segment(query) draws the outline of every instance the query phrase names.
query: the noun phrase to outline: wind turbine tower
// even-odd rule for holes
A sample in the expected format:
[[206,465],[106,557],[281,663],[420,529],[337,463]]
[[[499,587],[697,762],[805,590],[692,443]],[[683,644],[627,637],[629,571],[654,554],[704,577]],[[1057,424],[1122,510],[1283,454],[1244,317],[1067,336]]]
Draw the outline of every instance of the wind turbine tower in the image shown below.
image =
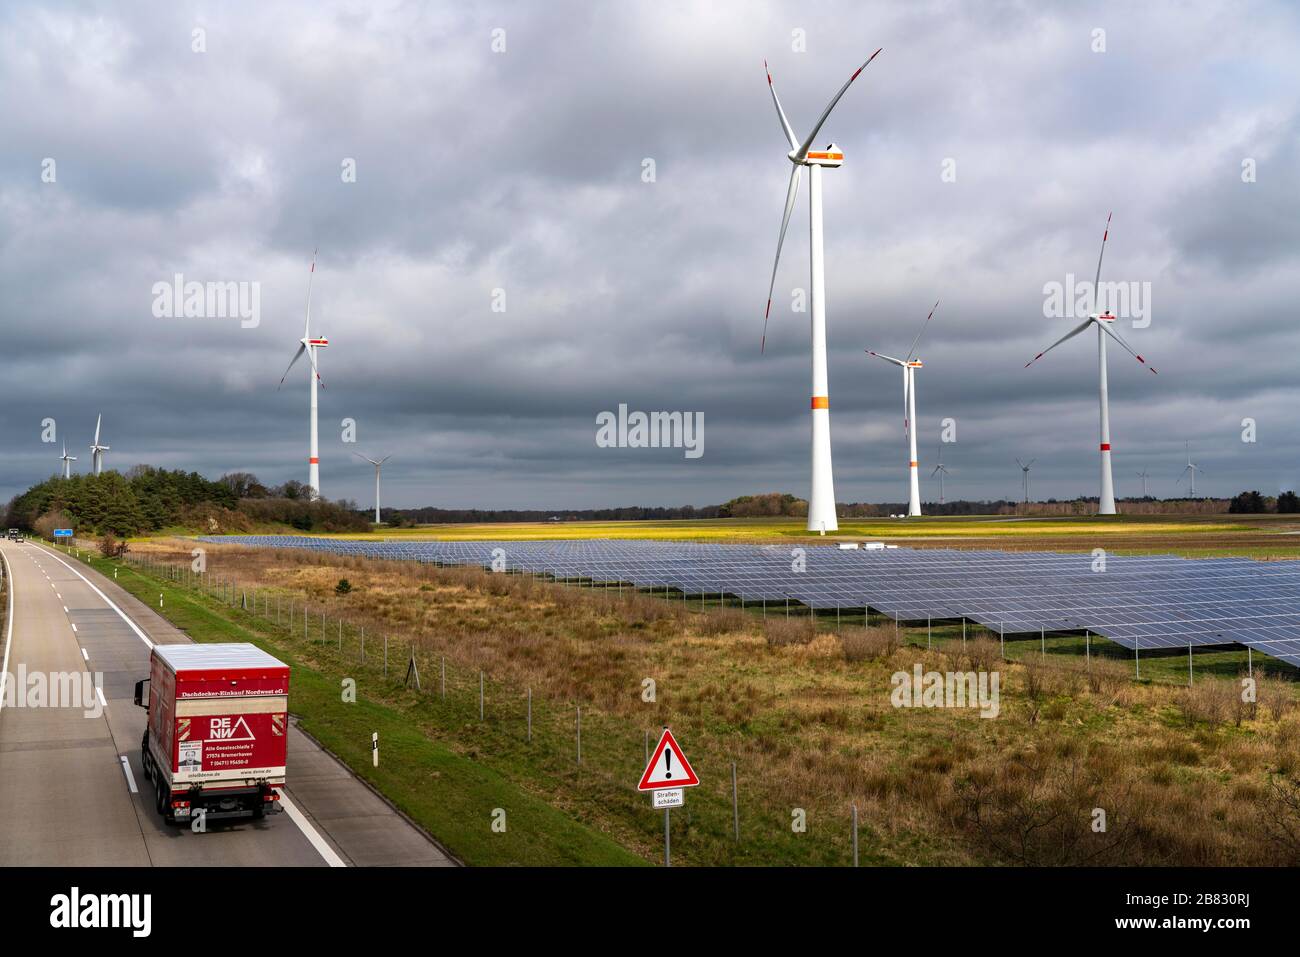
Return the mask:
[[310,402],[310,436],[308,482],[310,500],[320,499],[318,424],[318,387],[324,388],[318,369],[316,351],[329,345],[328,339],[323,336],[313,337],[310,332],[310,311],[311,289],[317,252],[314,251],[309,276],[304,333],[298,348],[285,371],[277,390],[282,386],[289,372],[300,357],[307,354],[310,365],[309,380]]
[[1185,478],[1189,481],[1189,498],[1196,498],[1195,482],[1196,474],[1199,472],[1204,473],[1204,470],[1192,462],[1190,458],[1190,443],[1184,443],[1187,450],[1187,463],[1178,481],[1180,485]]
[[942,448],[941,444],[939,455],[939,461],[932,473],[932,478],[938,475],[939,489],[939,504],[943,505],[945,501],[944,494],[944,480],[949,470],[944,466],[941,460]]
[[109,446],[100,444],[100,436],[102,420],[102,413],[97,418],[97,422],[94,441],[90,448],[92,452],[92,471],[95,476],[101,474],[103,465],[103,452],[110,450]]
[[827,118],[848,88],[880,51],[879,48],[855,71],[829,103],[807,137],[801,142],[797,139],[778,98],[769,69],[766,77],[784,134],[790,147],[787,157],[793,164],[769,289],[761,351],[765,350],[765,338],[777,268],[785,235],[796,198],[803,169],[809,168],[810,218],[810,283],[812,378],[811,412],[812,416],[811,485],[808,503],[807,530],[823,533],[837,530],[830,438],[827,364],[821,172],[823,168],[835,169],[843,165],[843,154],[833,142],[821,150],[813,150],[812,145]]
[[1101,311],[1099,280],[1111,216],[1109,214],[1103,238],[1093,288],[1093,306],[1100,311],[1089,315],[1083,322],[1026,363],[1026,368],[1057,346],[1084,331],[1091,325],[1096,325],[1098,346],[1100,425],[1100,489],[1098,513],[1104,515],[1116,514],[1111,464],[1111,451],[1106,350],[1106,337],[1112,338],[1152,372],[1156,372],[1114,329],[1115,317],[1109,310]]
[[1016,460],[1022,471],[1024,503],[1029,504],[1028,475],[1036,459],[1031,459],[1029,463],[1024,463],[1018,458]]
[[900,367],[903,375],[904,432],[909,441],[909,494],[908,517],[921,516],[919,485],[919,467],[915,423],[915,374],[924,364],[915,356],[916,346],[938,307],[937,301],[915,338],[906,359],[900,359],[867,350],[868,354]]
[[373,459],[360,453],[354,452],[353,454],[363,459],[371,464],[375,467],[375,507],[374,520],[377,525],[381,522],[380,513],[380,473],[382,465],[392,456],[390,455],[378,460]]

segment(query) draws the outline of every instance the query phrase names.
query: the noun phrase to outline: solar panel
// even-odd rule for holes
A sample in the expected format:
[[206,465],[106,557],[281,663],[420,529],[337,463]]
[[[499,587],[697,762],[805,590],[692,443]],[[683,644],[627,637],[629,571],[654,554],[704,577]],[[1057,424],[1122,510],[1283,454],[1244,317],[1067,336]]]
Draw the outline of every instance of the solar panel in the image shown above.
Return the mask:
[[868,608],[900,621],[966,618],[1003,634],[1088,630],[1133,650],[1242,643],[1300,667],[1300,563],[1256,561],[1238,558],[1186,559],[1171,555],[1109,556],[1097,567],[1091,554],[900,548],[847,550],[832,546],[726,544],[662,541],[571,540],[549,541],[367,541],[288,536],[205,536],[208,542],[313,550],[366,557],[489,567],[498,556],[507,569],[564,578],[677,589],[687,594],[722,594],[750,601],[796,601],[813,609]]

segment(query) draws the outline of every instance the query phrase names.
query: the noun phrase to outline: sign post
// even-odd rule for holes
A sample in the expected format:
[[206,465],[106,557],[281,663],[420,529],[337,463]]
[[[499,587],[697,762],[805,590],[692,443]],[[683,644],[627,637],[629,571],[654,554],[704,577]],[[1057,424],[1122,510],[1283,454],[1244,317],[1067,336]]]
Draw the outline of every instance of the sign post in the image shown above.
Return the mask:
[[664,810],[665,866],[671,867],[670,838],[670,808],[684,805],[684,790],[688,787],[698,786],[700,782],[670,730],[665,726],[660,739],[649,760],[638,786],[638,791],[652,791],[652,808]]
[[73,534],[73,530],[69,528],[63,529],[54,529],[53,534],[55,538],[72,538]]

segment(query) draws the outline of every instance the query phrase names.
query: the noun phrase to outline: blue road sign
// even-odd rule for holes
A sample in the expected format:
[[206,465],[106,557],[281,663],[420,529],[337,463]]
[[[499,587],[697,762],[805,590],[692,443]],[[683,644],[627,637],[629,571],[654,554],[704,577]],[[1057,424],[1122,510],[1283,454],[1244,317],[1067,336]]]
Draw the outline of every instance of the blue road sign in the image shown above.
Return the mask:
[[55,529],[53,533],[55,537],[72,537],[73,533],[73,529]]

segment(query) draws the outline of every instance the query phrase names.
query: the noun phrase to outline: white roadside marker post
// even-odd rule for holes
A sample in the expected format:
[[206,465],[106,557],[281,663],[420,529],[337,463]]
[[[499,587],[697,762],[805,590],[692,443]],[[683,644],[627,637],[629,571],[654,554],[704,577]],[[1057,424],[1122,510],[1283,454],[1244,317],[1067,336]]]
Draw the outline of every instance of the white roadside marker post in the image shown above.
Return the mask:
[[378,733],[373,731],[372,736],[372,751],[373,767],[377,768],[379,765],[379,756]]

